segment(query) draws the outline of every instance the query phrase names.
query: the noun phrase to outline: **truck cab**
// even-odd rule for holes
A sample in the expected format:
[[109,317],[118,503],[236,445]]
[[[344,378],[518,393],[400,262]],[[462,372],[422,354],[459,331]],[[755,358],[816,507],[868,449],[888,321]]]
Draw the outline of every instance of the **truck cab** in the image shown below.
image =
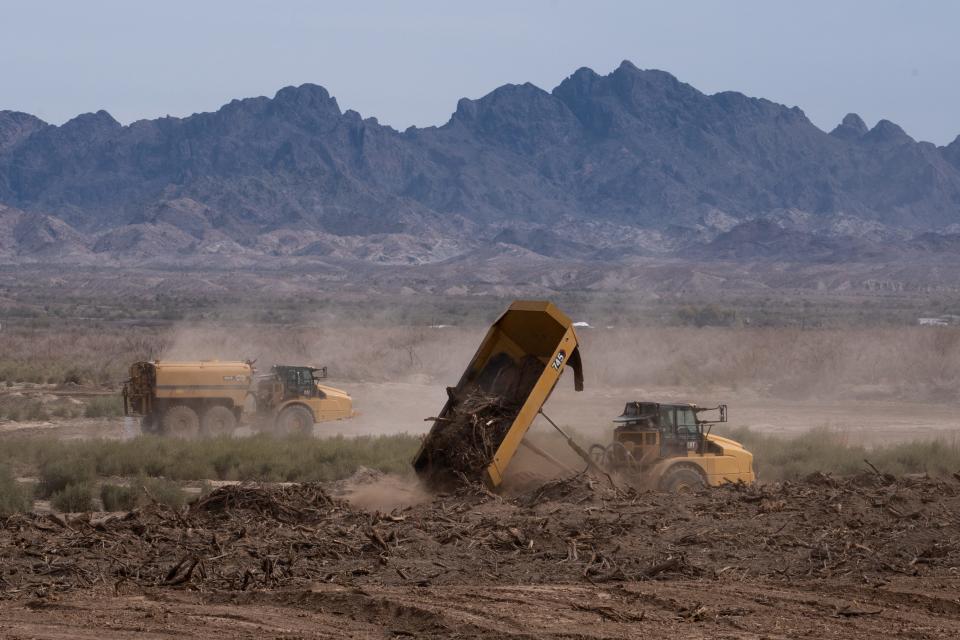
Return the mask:
[[706,410],[692,404],[669,404],[649,402],[628,402],[621,415],[615,418],[614,441],[624,445],[622,450],[634,453],[634,458],[649,460],[685,455],[689,452],[703,453],[710,449],[710,442],[705,433],[704,425],[726,421],[726,406],[722,405],[716,409],[720,411],[720,419],[716,421],[699,420],[698,414]]
[[320,383],[327,375],[327,367],[274,365],[268,373],[259,378],[256,389],[256,411],[261,417],[274,418],[277,431],[281,433],[309,433],[314,423],[353,417],[352,398],[344,391]]
[[271,372],[280,384],[284,399],[299,397],[326,397],[320,387],[319,381],[327,376],[326,366],[321,368],[302,366],[277,365],[271,368]]

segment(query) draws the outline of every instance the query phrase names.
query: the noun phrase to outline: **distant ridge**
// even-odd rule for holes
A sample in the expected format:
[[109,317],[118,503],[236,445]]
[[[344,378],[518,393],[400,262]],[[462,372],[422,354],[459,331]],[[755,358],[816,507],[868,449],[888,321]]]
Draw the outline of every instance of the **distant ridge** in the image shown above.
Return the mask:
[[[925,234],[954,234],[960,231],[960,137],[945,148],[914,140],[894,123],[882,119],[872,129],[851,113],[829,134],[814,126],[800,109],[732,92],[707,95],[661,70],[641,70],[627,60],[606,76],[581,67],[549,93],[531,84],[505,85],[477,100],[461,99],[446,125],[398,131],[339,106],[323,87],[309,84],[281,89],[275,96],[234,100],[215,112],[121,124],[104,111],[80,115],[58,127],[27,114],[0,110],[0,228],[10,232],[0,243],[0,256],[9,261],[40,258],[69,261],[178,259],[188,256],[264,256],[409,264],[441,262],[478,251],[510,247],[541,256],[610,261],[630,256],[698,256],[703,259],[843,259],[844,254],[882,258],[885,248]],[[909,245],[912,251],[954,252],[955,243],[923,241]]]

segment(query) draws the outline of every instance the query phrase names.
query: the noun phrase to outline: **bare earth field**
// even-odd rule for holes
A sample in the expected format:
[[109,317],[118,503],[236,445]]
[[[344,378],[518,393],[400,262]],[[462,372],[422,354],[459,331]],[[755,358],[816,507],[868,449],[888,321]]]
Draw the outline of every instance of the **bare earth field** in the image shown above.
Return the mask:
[[[565,638],[701,637],[740,638],[955,638],[960,631],[960,575],[960,484],[926,479],[898,479],[867,475],[842,481],[815,475],[802,482],[751,489],[732,487],[681,496],[613,489],[583,478],[551,483],[509,499],[465,491],[387,513],[371,513],[339,500],[317,485],[296,485],[288,488],[224,487],[181,512],[158,506],[100,517],[13,516],[0,527],[4,573],[0,582],[0,633],[10,638],[235,637],[319,638],[472,637]],[[336,488],[345,492],[390,480],[366,476]]]
[[[135,596],[71,596],[54,603],[0,602],[0,633],[9,638],[89,639],[154,638],[390,638],[417,637],[458,638],[485,637],[548,638],[890,638],[954,638],[960,632],[955,595],[960,583],[957,579],[895,579],[880,588],[836,584],[833,588],[775,585],[755,581],[712,583],[682,580],[602,586],[580,585],[405,587],[370,587],[362,589],[322,585],[302,589],[236,594],[151,590]],[[846,609],[854,599],[862,609]]]

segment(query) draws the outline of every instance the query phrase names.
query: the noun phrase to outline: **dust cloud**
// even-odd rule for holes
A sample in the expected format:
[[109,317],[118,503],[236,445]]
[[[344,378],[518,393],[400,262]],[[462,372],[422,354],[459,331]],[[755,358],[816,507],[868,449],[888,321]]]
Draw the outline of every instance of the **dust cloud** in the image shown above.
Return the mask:
[[392,474],[359,480],[349,479],[344,483],[342,497],[353,506],[367,511],[388,513],[395,510],[427,503],[434,499],[433,495],[424,488],[416,479]]
[[[586,385],[584,393],[574,393],[569,374],[562,377],[545,410],[583,444],[609,441],[612,420],[628,401],[694,402],[703,406],[729,403],[732,425],[789,434],[825,426],[886,442],[917,435],[934,437],[957,429],[951,405],[960,399],[960,330],[953,328],[844,328],[840,329],[644,327],[609,328],[599,322],[595,328],[579,328]],[[240,321],[228,327],[199,323],[177,325],[163,340],[162,359],[254,359],[261,372],[276,363],[328,365],[330,385],[350,392],[359,415],[353,420],[317,425],[316,435],[367,435],[426,432],[432,424],[423,420],[438,413],[446,400],[445,387],[455,385],[487,327],[367,325],[362,322],[304,316],[302,324],[276,326]],[[537,424],[532,432],[548,428]]]
[[267,326],[255,324],[243,324],[226,327],[203,324],[182,324],[174,327],[160,355],[161,359],[178,360],[218,359],[223,360],[255,360],[257,368],[264,369],[276,364],[298,364],[328,367],[332,378],[354,382],[394,382],[423,383],[458,377],[483,335],[483,330],[452,327],[437,328],[404,326],[390,327],[372,327],[353,325],[308,323],[297,326]]

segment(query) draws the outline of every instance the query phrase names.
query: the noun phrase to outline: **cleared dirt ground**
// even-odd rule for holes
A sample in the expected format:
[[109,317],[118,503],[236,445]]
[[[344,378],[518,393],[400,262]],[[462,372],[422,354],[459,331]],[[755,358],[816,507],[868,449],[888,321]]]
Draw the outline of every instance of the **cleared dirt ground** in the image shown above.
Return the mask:
[[[100,597],[77,595],[47,604],[0,603],[0,633],[9,638],[89,639],[152,638],[388,638],[417,637],[458,638],[483,637],[552,638],[891,638],[955,638],[960,632],[955,594],[960,587],[959,580],[896,579],[881,588],[837,584],[831,588],[769,584],[761,581],[714,583],[684,580],[604,586],[580,585],[398,587],[354,588],[325,585],[269,592],[231,594],[152,590],[134,596]],[[700,615],[684,615],[689,602]]]
[[[706,407],[723,402],[729,405],[731,426],[748,427],[758,432],[787,436],[796,435],[814,428],[825,427],[848,435],[850,441],[874,445],[922,439],[953,439],[960,435],[960,415],[954,402],[890,399],[824,398],[797,400],[761,396],[749,391],[733,391],[723,388],[692,390],[686,388],[661,386],[589,388],[579,393],[573,391],[571,381],[563,379],[544,410],[557,422],[592,440],[603,441],[609,438],[612,418],[619,414],[627,401],[646,399],[661,401],[694,402]],[[424,420],[440,411],[446,398],[443,384],[410,382],[345,382],[339,385],[353,396],[359,415],[353,420],[316,425],[314,435],[369,435],[399,433],[427,433],[431,423]],[[126,426],[122,418],[53,418],[48,420],[0,421],[0,434],[40,434],[69,438],[124,438],[136,432],[133,425]],[[533,432],[549,431],[549,426],[539,418]],[[9,392],[0,388],[0,397]]]

